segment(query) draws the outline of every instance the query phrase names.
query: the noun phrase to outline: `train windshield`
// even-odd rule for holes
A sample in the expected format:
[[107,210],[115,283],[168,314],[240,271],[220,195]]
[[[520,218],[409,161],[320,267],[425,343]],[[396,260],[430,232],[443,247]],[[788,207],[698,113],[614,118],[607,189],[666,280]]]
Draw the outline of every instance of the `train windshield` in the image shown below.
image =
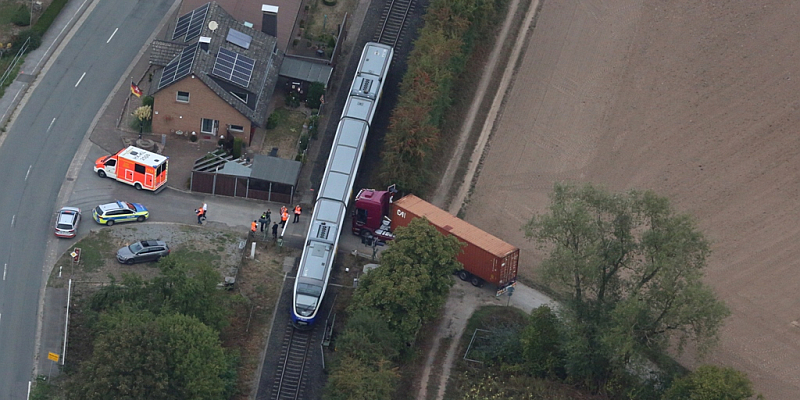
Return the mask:
[[308,316],[312,314],[316,308],[322,292],[322,287],[320,286],[303,283],[298,283],[297,287],[296,306],[298,313],[303,316]]

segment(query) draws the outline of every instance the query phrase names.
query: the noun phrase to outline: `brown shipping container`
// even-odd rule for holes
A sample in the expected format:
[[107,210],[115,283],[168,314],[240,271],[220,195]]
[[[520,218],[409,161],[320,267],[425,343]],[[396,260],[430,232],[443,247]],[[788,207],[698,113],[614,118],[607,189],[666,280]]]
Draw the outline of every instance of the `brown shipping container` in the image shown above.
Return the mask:
[[413,218],[426,217],[441,233],[456,236],[461,242],[466,244],[458,258],[463,265],[465,270],[489,283],[502,287],[516,280],[518,266],[519,248],[512,245],[484,231],[413,195],[408,195],[392,203],[391,230],[395,231],[398,226],[407,226]]

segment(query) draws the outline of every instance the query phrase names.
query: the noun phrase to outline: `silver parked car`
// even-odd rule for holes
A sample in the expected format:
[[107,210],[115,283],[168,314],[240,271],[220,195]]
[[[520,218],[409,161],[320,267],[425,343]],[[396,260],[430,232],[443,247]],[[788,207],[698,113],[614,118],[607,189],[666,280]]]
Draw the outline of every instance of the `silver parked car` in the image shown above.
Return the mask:
[[79,223],[81,219],[81,211],[79,208],[71,207],[62,207],[57,213],[54,234],[60,238],[73,238],[76,236]]
[[139,241],[119,249],[117,253],[117,258],[120,263],[127,264],[132,264],[142,262],[158,261],[162,257],[168,256],[170,254],[170,250],[168,246],[165,242],[156,240],[145,240],[143,241]]

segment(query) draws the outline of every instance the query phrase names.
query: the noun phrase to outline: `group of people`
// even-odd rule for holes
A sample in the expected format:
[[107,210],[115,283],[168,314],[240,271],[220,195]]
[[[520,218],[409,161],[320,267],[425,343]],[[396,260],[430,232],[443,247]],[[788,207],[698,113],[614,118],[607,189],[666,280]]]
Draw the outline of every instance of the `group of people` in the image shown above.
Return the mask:
[[[271,210],[269,209],[264,212],[258,220],[254,220],[251,224],[251,234],[254,235],[260,224],[260,232],[264,233],[264,230],[268,228],[271,222]],[[283,228],[289,219],[289,214],[287,206],[282,206],[280,210],[280,227]],[[299,222],[299,219],[302,212],[301,206],[299,204],[294,207],[294,218],[293,223]],[[273,238],[277,240],[278,234],[278,222],[276,221],[272,226],[272,230]]]

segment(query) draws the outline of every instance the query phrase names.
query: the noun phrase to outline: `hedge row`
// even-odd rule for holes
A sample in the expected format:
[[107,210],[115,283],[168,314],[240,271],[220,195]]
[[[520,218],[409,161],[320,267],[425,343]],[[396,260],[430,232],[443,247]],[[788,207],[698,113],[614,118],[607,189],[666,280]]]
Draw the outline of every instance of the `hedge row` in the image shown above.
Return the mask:
[[47,31],[66,4],[67,4],[68,0],[53,0],[49,7],[45,10],[41,16],[37,21],[31,29],[40,35],[43,35]]
[[432,0],[424,18],[425,22],[408,60],[408,69],[403,78],[397,105],[393,112],[382,150],[382,163],[378,178],[384,184],[396,184],[401,191],[421,194],[425,192],[431,177],[430,162],[439,144],[441,123],[452,102],[451,96],[454,82],[465,69],[474,49],[475,38],[487,34],[498,20],[498,10],[504,9],[505,0]]

